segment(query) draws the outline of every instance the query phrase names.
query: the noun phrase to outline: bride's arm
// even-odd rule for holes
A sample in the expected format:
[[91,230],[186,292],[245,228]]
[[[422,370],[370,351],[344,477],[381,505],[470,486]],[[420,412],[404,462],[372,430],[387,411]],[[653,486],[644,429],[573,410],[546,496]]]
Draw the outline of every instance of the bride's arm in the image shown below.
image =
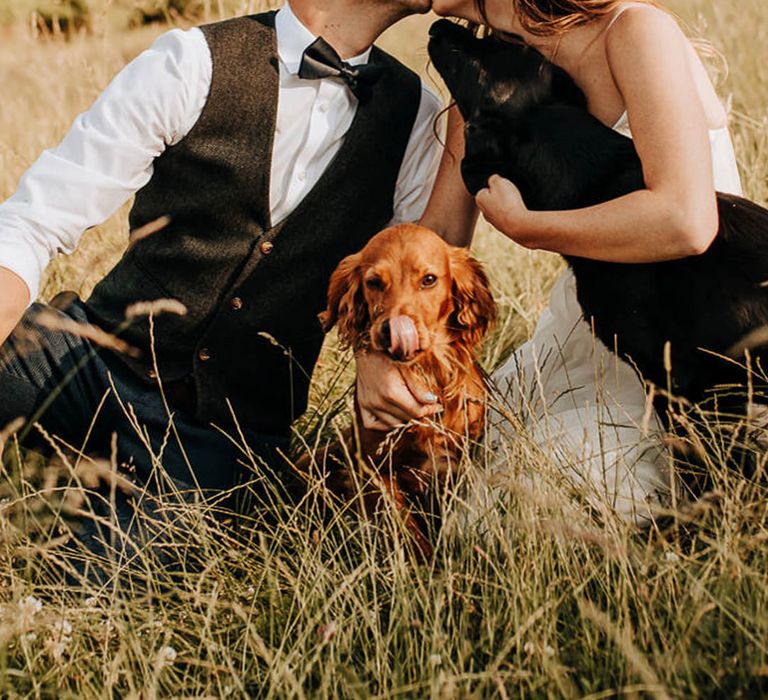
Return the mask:
[[490,223],[514,240],[527,247],[553,251],[568,255],[618,262],[649,262],[671,259],[704,252],[716,236],[718,220],[706,118],[689,64],[687,40],[673,19],[655,8],[632,8],[621,14],[606,38],[606,50],[609,66],[627,107],[636,147],[642,163],[646,188],[603,204],[579,210],[555,212],[536,212],[527,210],[513,184],[499,177],[492,178],[489,188],[478,193],[477,203]]
[[460,166],[464,153],[464,140],[463,136],[464,124],[457,108],[454,106],[449,109],[446,136],[446,142],[434,187],[425,211],[419,223],[436,231],[449,243],[456,246],[469,246],[478,216],[477,207],[474,200],[465,187],[461,177]]

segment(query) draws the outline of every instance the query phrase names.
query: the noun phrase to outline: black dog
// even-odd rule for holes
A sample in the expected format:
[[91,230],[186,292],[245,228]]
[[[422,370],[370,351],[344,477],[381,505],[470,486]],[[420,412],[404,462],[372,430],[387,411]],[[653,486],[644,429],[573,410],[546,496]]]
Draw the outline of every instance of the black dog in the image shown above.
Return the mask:
[[[644,378],[665,389],[670,379],[673,393],[699,403],[717,389],[718,410],[744,414],[745,396],[744,348],[739,343],[768,322],[768,211],[742,198],[718,193],[720,228],[717,237],[706,253],[673,261],[643,264],[618,264],[567,256],[577,281],[577,296],[586,318],[593,320],[597,336],[635,365]],[[644,188],[641,163],[631,140],[604,125],[586,111],[586,99],[569,75],[524,43],[492,37],[476,38],[468,29],[442,19],[431,26],[429,56],[448,86],[466,123],[466,150],[461,170],[468,190],[475,195],[495,173],[515,182],[530,210],[565,210],[591,206]],[[768,345],[760,344],[750,349],[755,385],[766,384],[760,365],[768,356]],[[671,373],[665,369],[665,345],[671,358]]]

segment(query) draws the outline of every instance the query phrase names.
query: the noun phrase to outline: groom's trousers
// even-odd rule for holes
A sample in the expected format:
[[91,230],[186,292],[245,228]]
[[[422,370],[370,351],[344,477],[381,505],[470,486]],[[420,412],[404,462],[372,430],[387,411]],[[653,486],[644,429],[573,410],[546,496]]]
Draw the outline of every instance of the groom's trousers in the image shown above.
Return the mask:
[[[158,389],[138,379],[112,352],[98,347],[80,333],[66,330],[69,325],[89,323],[83,303],[74,298],[63,309],[34,303],[0,351],[0,430],[21,416],[28,421],[20,433],[24,444],[40,449],[49,456],[58,452],[73,473],[73,466],[95,456],[117,476],[93,488],[87,503],[91,517],[82,517],[74,530],[81,543],[95,555],[109,558],[134,556],[144,546],[173,530],[173,511],[157,505],[160,491],[178,501],[199,501],[214,498],[249,480],[268,477],[278,482],[287,475],[278,452],[287,448],[287,436],[264,436],[242,428],[233,436],[213,427],[198,424],[188,411],[167,403]],[[279,472],[277,480],[271,466]],[[227,508],[236,500],[228,499]]]

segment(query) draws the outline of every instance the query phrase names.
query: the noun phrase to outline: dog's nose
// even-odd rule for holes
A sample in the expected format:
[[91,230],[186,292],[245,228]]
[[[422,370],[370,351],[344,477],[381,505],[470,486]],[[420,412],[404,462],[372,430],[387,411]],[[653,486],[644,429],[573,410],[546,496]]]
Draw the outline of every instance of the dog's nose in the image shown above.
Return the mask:
[[385,319],[381,325],[381,337],[380,339],[382,348],[388,349],[391,345],[391,332],[390,323],[389,319]]
[[455,32],[460,26],[449,20],[444,18],[436,21],[430,26],[429,33],[429,37],[432,39],[443,37],[452,31]]
[[440,19],[435,22],[430,26],[429,31],[429,38],[432,39],[440,35],[441,31],[444,31],[444,26],[448,21],[444,19]]

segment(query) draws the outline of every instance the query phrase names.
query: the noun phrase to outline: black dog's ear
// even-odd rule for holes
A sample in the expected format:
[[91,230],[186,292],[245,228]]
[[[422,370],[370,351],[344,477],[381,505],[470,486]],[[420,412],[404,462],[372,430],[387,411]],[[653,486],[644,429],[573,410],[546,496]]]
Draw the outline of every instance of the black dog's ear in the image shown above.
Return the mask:
[[329,285],[327,306],[326,310],[319,314],[319,318],[325,332],[329,331],[334,325],[338,325],[339,338],[344,346],[354,346],[358,337],[366,330],[370,323],[367,306],[363,293],[362,280],[362,273],[360,267],[362,257],[358,252],[343,259],[332,274]]
[[[487,187],[489,178],[493,175],[497,174],[508,177],[507,171],[510,158],[504,154],[514,147],[517,137],[511,130],[510,126],[500,123],[498,119],[484,119],[478,116],[468,126],[465,130],[465,146],[464,155],[460,167],[463,181],[469,193],[476,196],[479,191]],[[500,132],[504,134],[503,139],[499,137]]]
[[470,347],[478,345],[495,321],[496,315],[496,305],[491,292],[487,277],[480,263],[470,256],[467,249],[458,247],[451,250],[450,266],[453,283],[452,293],[454,307],[449,323],[457,339]]

